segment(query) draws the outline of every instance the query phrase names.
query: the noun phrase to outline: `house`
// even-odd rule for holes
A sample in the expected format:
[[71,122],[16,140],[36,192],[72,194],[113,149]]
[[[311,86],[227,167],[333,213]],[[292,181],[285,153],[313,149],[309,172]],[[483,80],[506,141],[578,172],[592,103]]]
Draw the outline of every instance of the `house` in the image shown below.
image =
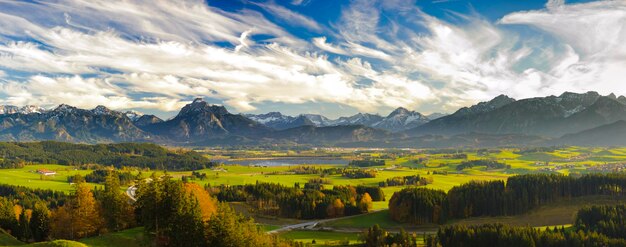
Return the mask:
[[38,173],[42,175],[47,176],[56,175],[56,172],[54,171],[49,170],[45,169],[38,169],[37,172]]

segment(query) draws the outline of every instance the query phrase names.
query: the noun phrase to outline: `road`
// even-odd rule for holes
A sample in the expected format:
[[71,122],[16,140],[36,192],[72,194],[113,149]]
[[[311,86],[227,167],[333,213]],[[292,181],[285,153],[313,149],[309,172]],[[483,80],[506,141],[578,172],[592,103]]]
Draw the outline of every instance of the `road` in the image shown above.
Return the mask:
[[137,187],[133,185],[128,187],[125,194],[134,202],[138,201],[137,200],[136,197],[136,193]]
[[[133,202],[135,202],[137,201],[136,197],[136,193],[137,189],[136,185],[132,185],[128,187],[125,193]],[[147,178],[144,180],[148,183],[149,183],[153,180],[151,178]]]
[[290,225],[287,225],[275,230],[269,231],[266,233],[271,234],[277,233],[299,229],[312,229],[318,225],[322,223],[351,218],[381,211],[382,210],[375,210],[365,214],[361,214],[342,217],[336,218],[327,219],[311,221],[307,222]]

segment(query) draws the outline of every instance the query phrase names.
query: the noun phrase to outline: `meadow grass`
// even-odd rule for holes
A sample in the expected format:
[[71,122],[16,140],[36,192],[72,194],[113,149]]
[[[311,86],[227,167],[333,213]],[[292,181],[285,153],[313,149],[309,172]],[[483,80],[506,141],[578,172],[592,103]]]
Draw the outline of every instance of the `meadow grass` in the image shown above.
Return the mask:
[[[29,188],[42,189],[48,189],[57,191],[70,192],[73,188],[68,182],[68,178],[77,174],[86,175],[92,171],[86,170],[76,170],[70,166],[55,165],[47,164],[45,165],[28,165],[22,168],[12,169],[0,169],[0,184],[4,184],[24,186]],[[44,169],[56,171],[57,175],[45,176],[41,175],[36,172],[39,169]],[[90,185],[95,186],[95,183]]]
[[130,247],[135,247],[150,246],[150,239],[145,236],[144,229],[143,227],[136,227],[138,228],[133,228],[122,231],[112,233],[104,234],[100,236],[86,238],[78,240],[80,242],[88,246],[93,247],[119,246]]
[[323,231],[308,231],[301,230],[297,231],[291,231],[280,234],[280,237],[286,239],[304,243],[305,244],[312,244],[312,246],[324,246],[339,245],[339,242],[347,242],[350,244],[355,244],[359,243],[359,237],[360,233],[347,233],[343,232]]
[[8,233],[4,230],[0,229],[0,246],[15,246],[24,245],[24,243],[18,240],[14,237]]

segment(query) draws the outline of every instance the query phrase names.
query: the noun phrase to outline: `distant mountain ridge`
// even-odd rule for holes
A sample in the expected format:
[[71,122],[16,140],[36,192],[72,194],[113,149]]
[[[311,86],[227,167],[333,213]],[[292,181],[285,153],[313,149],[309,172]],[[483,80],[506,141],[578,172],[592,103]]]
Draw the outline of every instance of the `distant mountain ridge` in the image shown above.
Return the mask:
[[21,114],[38,113],[42,113],[46,111],[44,108],[32,105],[28,105],[20,107],[11,105],[0,105],[0,115],[9,114],[15,114],[19,113]]
[[25,141],[50,140],[91,143],[114,142],[153,142],[175,145],[223,145],[298,144],[396,147],[463,146],[518,145],[553,145],[557,144],[578,145],[611,145],[625,143],[619,138],[626,137],[626,97],[612,94],[605,96],[592,92],[580,94],[567,92],[557,96],[538,97],[516,100],[505,95],[461,109],[449,115],[428,117],[420,113],[400,107],[386,116],[362,113],[347,117],[331,119],[315,114],[303,114],[296,116],[287,116],[277,112],[262,114],[232,114],[223,106],[209,104],[202,99],[197,99],[183,107],[174,118],[163,120],[153,115],[146,115],[136,112],[121,112],[98,106],[90,110],[81,109],[63,104],[50,110],[32,106],[24,107],[3,106],[0,116],[0,141]]
[[433,134],[452,135],[471,132],[494,134],[524,134],[557,137],[570,133],[575,133],[587,129],[614,122],[618,120],[626,120],[626,105],[618,101],[616,97],[602,96],[595,92],[580,94],[566,92],[559,96],[539,97],[520,100],[515,100],[503,95],[499,96],[488,102],[483,102],[468,108],[463,108],[452,114],[429,122],[423,125],[408,131],[410,135],[417,136],[425,134]]
[[431,120],[428,117],[418,112],[408,110],[401,107],[395,110],[385,117],[376,114],[360,113],[347,117],[340,117],[336,119],[330,119],[324,116],[317,114],[302,114],[295,117],[283,115],[281,112],[272,112],[265,114],[246,114],[245,116],[262,124],[268,127],[279,130],[304,126],[328,127],[333,126],[340,126],[359,125],[386,130],[392,132],[399,132],[419,126]]
[[0,140],[11,141],[20,141],[53,140],[75,142],[111,142],[134,141],[157,141],[151,135],[136,127],[130,119],[122,113],[110,110],[102,105],[90,110],[79,109],[68,105],[63,104],[52,110],[42,112],[44,113],[34,112],[26,114],[20,113],[0,115]]

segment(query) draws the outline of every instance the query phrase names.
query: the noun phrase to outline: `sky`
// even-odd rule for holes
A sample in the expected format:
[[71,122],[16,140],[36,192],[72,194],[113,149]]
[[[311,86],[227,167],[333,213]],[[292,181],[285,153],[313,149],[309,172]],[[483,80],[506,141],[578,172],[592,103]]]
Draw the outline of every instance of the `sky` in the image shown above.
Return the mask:
[[0,104],[21,105],[38,105],[50,108],[63,103],[87,109],[101,104],[116,110],[136,110],[167,118],[175,115],[180,108],[199,96],[212,104],[222,104],[234,113],[259,113],[278,111],[286,114],[317,113],[333,118],[362,112],[386,115],[395,108],[402,107],[424,113],[449,112],[504,94],[518,99],[561,94],[566,91],[626,95],[626,0],[575,1],[553,0],[284,0],[114,0],[102,1],[68,0],[22,1],[0,0]]

